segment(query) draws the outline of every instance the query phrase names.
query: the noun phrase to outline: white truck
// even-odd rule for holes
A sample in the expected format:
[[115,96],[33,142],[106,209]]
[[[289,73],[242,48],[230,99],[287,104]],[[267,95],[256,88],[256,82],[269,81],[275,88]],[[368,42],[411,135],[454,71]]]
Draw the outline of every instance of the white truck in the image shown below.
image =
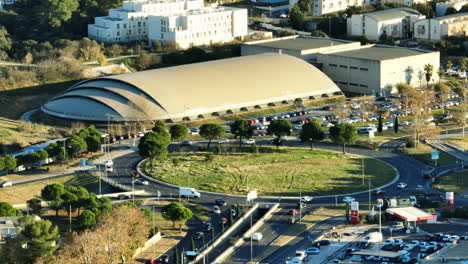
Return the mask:
[[198,198],[200,197],[200,193],[193,188],[190,188],[180,187],[179,192],[179,196],[182,197],[194,198]]
[[367,234],[364,239],[364,242],[369,244],[374,243],[379,243],[383,241],[383,238],[382,233],[378,232],[372,232],[368,234]]
[[104,163],[106,172],[113,172],[113,162],[112,160],[108,160]]

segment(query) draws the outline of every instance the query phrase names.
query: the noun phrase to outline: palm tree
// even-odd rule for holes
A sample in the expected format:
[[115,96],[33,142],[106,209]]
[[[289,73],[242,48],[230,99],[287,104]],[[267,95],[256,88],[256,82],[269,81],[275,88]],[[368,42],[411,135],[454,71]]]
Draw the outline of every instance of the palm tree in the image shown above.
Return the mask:
[[429,87],[429,82],[432,77],[434,69],[434,66],[431,64],[426,64],[424,67],[424,71],[426,79],[427,87],[427,91]]
[[440,85],[442,77],[444,76],[445,72],[443,68],[444,67],[439,67],[438,73],[439,79],[439,85]]

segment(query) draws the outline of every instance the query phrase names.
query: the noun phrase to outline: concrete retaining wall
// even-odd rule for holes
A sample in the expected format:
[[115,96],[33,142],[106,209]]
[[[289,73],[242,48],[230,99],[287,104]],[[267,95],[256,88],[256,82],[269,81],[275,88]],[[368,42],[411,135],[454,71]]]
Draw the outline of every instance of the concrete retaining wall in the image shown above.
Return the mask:
[[[212,263],[213,264],[221,263],[222,261],[228,257],[238,248],[253,235],[254,232],[266,221],[271,217],[273,212],[278,208],[279,204],[275,203],[277,204],[272,204],[271,203],[271,207],[267,213],[252,226],[249,230],[230,247],[216,258]],[[266,205],[270,205],[270,204],[264,204],[260,207],[264,208],[265,206]],[[249,220],[251,219],[246,219]]]
[[258,209],[259,205],[260,204],[256,204],[250,209],[239,219],[228,229],[209,246],[199,254],[197,256],[191,263],[195,263],[203,259],[205,255],[209,254],[212,250],[220,244],[226,242],[231,236],[234,233],[238,230],[245,221],[250,221],[250,215],[251,215]]

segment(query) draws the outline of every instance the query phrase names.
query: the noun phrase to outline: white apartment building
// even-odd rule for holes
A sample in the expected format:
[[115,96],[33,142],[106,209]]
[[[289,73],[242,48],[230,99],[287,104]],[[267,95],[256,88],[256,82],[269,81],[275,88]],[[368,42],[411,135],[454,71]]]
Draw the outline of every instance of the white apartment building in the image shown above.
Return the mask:
[[391,3],[404,5],[405,6],[411,7],[415,4],[417,4],[424,3],[424,4],[428,2],[427,0],[383,0],[382,3],[387,4]]
[[154,41],[164,42],[167,41],[174,41],[183,49],[188,48],[193,46],[208,45],[215,43],[222,43],[229,42],[236,39],[240,39],[247,35],[247,9],[243,9],[224,7],[211,7],[195,10],[185,11],[177,14],[157,16],[150,16],[148,22],[150,28],[148,38],[150,44]]
[[136,0],[132,1],[123,1],[123,8],[114,9],[110,9],[108,16],[95,18],[95,24],[88,25],[88,36],[92,39],[99,41],[108,43],[133,41],[138,40],[147,40],[148,32],[148,16],[153,15],[161,15],[170,14],[186,10],[199,9],[204,7],[204,0],[187,0],[183,1],[177,0]]
[[367,35],[370,41],[377,41],[382,34],[384,34],[396,38],[410,38],[414,30],[414,23],[419,20],[426,18],[417,11],[406,7],[399,7],[401,8],[396,8],[360,14],[355,14],[351,17],[347,19],[347,29],[348,35],[355,36]]
[[468,12],[466,13],[459,13],[446,16],[431,18],[433,19],[424,19],[417,21],[414,25],[415,29],[414,36],[416,39],[435,40],[439,40],[444,37],[453,36],[468,36]]
[[468,0],[455,0],[457,1],[453,1],[441,2],[436,4],[436,17],[443,16],[445,16],[446,12],[449,8],[453,8],[458,11],[465,5],[468,4]]
[[15,0],[0,0],[0,10],[2,10],[3,9],[5,5],[9,5],[14,3],[17,1]]

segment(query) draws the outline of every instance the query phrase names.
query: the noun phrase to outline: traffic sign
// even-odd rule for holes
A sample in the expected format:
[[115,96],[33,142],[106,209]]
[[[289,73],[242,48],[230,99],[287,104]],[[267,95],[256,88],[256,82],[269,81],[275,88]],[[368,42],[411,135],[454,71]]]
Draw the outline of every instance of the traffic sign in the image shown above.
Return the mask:
[[158,189],[157,193],[157,197],[160,198],[161,197],[161,193]]
[[432,151],[431,154],[432,159],[434,160],[438,160],[439,158],[440,152],[438,151]]
[[247,195],[247,201],[251,201],[257,198],[257,190],[251,190],[253,191],[249,191],[249,193]]

